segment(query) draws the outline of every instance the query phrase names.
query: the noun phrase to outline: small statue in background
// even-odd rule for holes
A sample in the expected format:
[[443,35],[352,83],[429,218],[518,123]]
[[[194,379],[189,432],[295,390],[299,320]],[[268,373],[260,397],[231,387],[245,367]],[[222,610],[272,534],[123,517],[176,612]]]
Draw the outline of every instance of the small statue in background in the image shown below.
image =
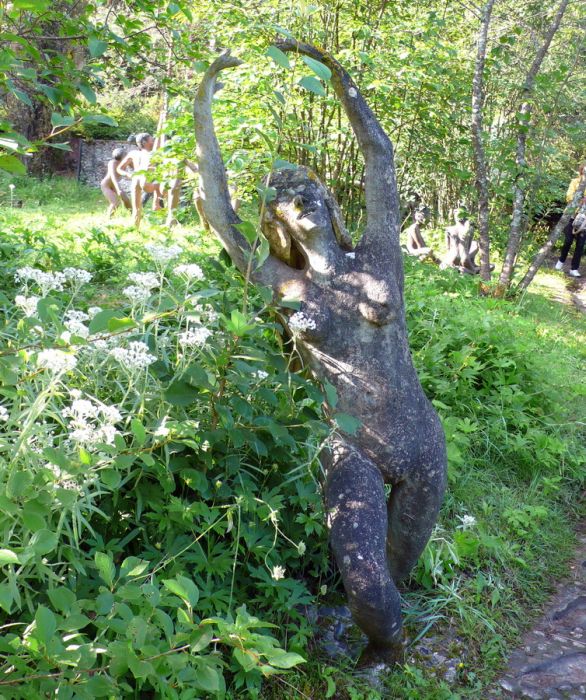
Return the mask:
[[426,245],[421,229],[425,225],[427,217],[424,211],[420,209],[414,213],[414,223],[406,229],[407,238],[406,245],[408,254],[417,257],[421,260],[428,258],[435,262],[440,263],[432,249]]
[[447,251],[442,262],[442,267],[454,267],[464,274],[478,274],[480,270],[479,266],[475,264],[475,258],[479,249],[477,242],[473,240],[474,232],[474,226],[468,218],[468,214],[463,207],[454,210],[455,225],[445,228],[445,238]]

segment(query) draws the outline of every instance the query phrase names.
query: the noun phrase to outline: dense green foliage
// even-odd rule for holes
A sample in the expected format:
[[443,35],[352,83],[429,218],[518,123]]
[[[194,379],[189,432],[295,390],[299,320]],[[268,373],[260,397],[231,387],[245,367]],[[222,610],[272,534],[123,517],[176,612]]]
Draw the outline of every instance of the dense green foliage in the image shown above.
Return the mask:
[[[170,241],[156,217],[139,236],[122,217],[108,225],[95,208],[103,206],[95,193],[58,180],[42,185],[16,178],[16,192],[26,192],[25,209],[2,209],[0,358],[2,422],[0,473],[2,498],[0,693],[4,698],[39,698],[58,690],[61,697],[136,697],[151,689],[156,697],[183,698],[217,696],[253,697],[263,679],[308,659],[307,671],[289,677],[291,698],[320,689],[358,698],[368,696],[358,681],[331,667],[307,647],[314,633],[303,606],[338,600],[338,579],[327,553],[316,453],[332,428],[321,416],[322,391],[288,370],[296,351],[281,348],[278,314],[262,290],[248,290],[248,304],[243,314],[242,283],[189,216]],[[413,665],[389,681],[397,698],[477,696],[525,618],[527,605],[539,603],[572,544],[568,517],[576,509],[573,496],[583,479],[584,451],[575,419],[584,413],[584,398],[575,387],[576,368],[584,359],[584,321],[548,302],[529,299],[516,308],[506,302],[477,298],[473,280],[406,260],[406,297],[412,349],[423,385],[442,416],[448,440],[451,485],[440,522],[405,594],[407,627],[412,639],[449,621],[471,641],[454,688],[440,691],[434,676]],[[14,273],[26,266],[56,273],[74,265],[94,275],[89,283],[43,293],[35,282],[15,283]],[[143,241],[182,246],[181,258],[155,263]],[[134,370],[123,350],[133,341],[144,342],[153,361]],[[263,693],[282,696],[287,687],[270,680]],[[53,370],[48,350],[74,365]],[[100,305],[89,320],[71,315]],[[18,294],[41,297],[40,301],[14,303]],[[154,273],[155,279],[127,277],[136,271]],[[2,182],[3,202],[8,202],[7,181]],[[198,268],[177,269],[179,263],[198,264]],[[142,284],[149,292],[128,291]]]
[[[416,201],[426,203],[437,221],[449,220],[451,209],[464,201],[472,213],[476,206],[470,126],[472,80],[480,11],[475,5],[424,0],[417,2],[300,2],[286,8],[276,0],[261,3],[175,2],[126,1],[112,6],[101,0],[81,4],[66,0],[47,6],[46,0],[18,0],[0,8],[0,36],[5,39],[2,82],[0,168],[23,168],[11,153],[43,152],[43,144],[62,141],[72,127],[87,137],[123,135],[156,124],[162,104],[167,106],[163,129],[179,138],[181,155],[193,156],[191,103],[201,72],[220,49],[230,48],[248,63],[230,77],[226,96],[221,97],[226,116],[221,129],[222,142],[241,188],[253,192],[272,157],[309,165],[337,192],[352,231],[361,227],[363,162],[347,121],[330,87],[327,72],[307,62],[291,60],[274,48],[275,38],[290,34],[331,51],[353,75],[396,146],[399,190],[405,210]],[[493,12],[484,77],[486,96],[483,108],[491,203],[491,240],[496,253],[506,244],[514,183],[522,179],[527,189],[524,254],[530,254],[544,234],[533,227],[533,217],[559,210],[570,177],[585,153],[584,24],[580,3],[571,1],[536,79],[531,121],[520,125],[518,113],[524,79],[556,10],[532,1],[499,0]],[[516,139],[521,129],[527,132],[526,167],[515,163]]]

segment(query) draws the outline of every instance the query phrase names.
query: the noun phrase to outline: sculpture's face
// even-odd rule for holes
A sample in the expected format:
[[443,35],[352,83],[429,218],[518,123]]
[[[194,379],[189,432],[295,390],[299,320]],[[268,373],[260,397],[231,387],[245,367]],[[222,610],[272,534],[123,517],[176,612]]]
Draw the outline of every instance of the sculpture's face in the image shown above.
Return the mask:
[[417,211],[415,214],[415,219],[416,223],[420,224],[424,224],[426,221],[426,217],[425,212],[421,211]]
[[[274,199],[267,204],[263,218],[263,231],[267,237],[274,253],[284,261],[299,267],[299,255],[306,257],[305,252],[310,249],[314,250],[337,244],[336,238],[330,212],[324,197],[323,187],[311,172],[304,168],[299,168],[294,170],[280,170],[271,175],[270,185],[276,192]],[[293,255],[297,249],[297,256]]]

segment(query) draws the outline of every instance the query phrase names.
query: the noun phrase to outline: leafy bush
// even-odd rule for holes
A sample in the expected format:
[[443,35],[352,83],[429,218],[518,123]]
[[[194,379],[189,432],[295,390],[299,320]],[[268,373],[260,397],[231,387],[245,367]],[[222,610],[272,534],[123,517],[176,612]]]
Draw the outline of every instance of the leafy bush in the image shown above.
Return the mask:
[[5,577],[0,586],[0,604],[6,625],[0,647],[2,675],[13,669],[2,690],[5,697],[30,697],[58,691],[66,697],[124,696],[151,689],[160,697],[201,697],[208,693],[223,694],[227,683],[254,691],[262,677],[302,662],[298,653],[284,651],[266,629],[275,625],[259,621],[247,611],[268,610],[292,650],[302,650],[310,629],[299,607],[313,600],[305,573],[317,578],[325,559],[321,503],[311,467],[327,428],[320,419],[321,394],[300,376],[290,376],[274,336],[280,327],[262,289],[247,314],[240,313],[241,288],[228,269],[211,259],[180,265],[170,266],[181,250],[154,245],[150,249],[155,265],[147,272],[133,273],[117,307],[100,309],[79,301],[90,274],[74,267],[55,272],[29,267],[18,268],[16,306],[5,293],[0,298],[4,313],[0,367],[3,437],[0,443],[0,466],[3,543],[0,560]]

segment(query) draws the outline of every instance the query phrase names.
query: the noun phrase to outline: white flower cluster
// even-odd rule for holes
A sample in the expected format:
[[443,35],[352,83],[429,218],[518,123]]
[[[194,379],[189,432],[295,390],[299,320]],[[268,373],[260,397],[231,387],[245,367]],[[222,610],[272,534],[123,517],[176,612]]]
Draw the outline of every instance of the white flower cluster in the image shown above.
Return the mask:
[[290,329],[293,333],[298,332],[303,332],[309,330],[316,330],[316,324],[313,319],[302,312],[295,312],[289,319],[288,324]]
[[121,421],[122,417],[117,408],[93,402],[87,399],[76,398],[63,412],[64,417],[69,418],[70,440],[88,447],[99,443],[112,444],[117,433],[115,424]]
[[476,525],[476,517],[466,514],[462,516],[457,516],[461,522],[461,524],[457,526],[457,529],[466,530],[470,529]]
[[26,266],[16,270],[15,276],[15,280],[26,285],[31,281],[36,283],[40,288],[43,296],[46,296],[51,290],[63,291],[63,287],[66,282],[78,289],[84,284],[88,283],[92,278],[92,274],[83,269],[70,267],[65,268],[63,272],[46,272],[37,268]]
[[145,248],[155,262],[161,265],[166,265],[172,260],[178,257],[182,252],[182,247],[175,245],[168,247],[156,244],[146,244]]
[[9,417],[9,413],[7,409],[3,406],[0,406],[0,422],[4,422],[8,421]]
[[128,274],[129,280],[139,287],[142,287],[148,290],[158,287],[160,284],[160,280],[157,274],[153,272],[137,272]]
[[192,264],[182,264],[174,268],[174,273],[177,275],[186,277],[189,280],[201,280],[205,277],[203,271],[199,265],[194,263]]
[[102,311],[102,308],[98,306],[93,306],[95,307],[89,307],[88,312],[89,317],[92,318]]
[[138,370],[147,368],[151,364],[156,361],[157,358],[149,352],[148,346],[143,341],[131,341],[127,348],[121,347],[115,347],[110,350],[109,355],[117,361],[124,367],[129,370]]
[[23,295],[17,295],[15,298],[15,305],[22,309],[26,317],[31,317],[36,313],[38,304],[40,297],[34,296],[27,297]]
[[135,285],[131,285],[123,289],[123,294],[128,297],[133,304],[137,304],[146,303],[150,297],[150,290],[146,287]]
[[89,328],[82,322],[90,319],[89,315],[83,311],[71,310],[66,313],[64,324],[67,329],[67,333],[62,334],[62,338],[68,343],[72,335],[73,335],[86,339],[89,335]]
[[212,334],[210,330],[204,327],[200,327],[193,329],[189,329],[182,333],[178,337],[178,341],[181,346],[185,348],[199,347],[203,346]]
[[68,267],[63,270],[63,274],[66,280],[73,286],[78,288],[85,284],[90,282],[93,276],[86,270],[72,267]]
[[74,355],[55,349],[47,349],[38,353],[37,360],[37,364],[38,366],[56,374],[60,374],[66,371],[69,371],[76,367],[77,361]]
[[42,296],[46,296],[51,290],[62,291],[63,285],[66,280],[64,273],[60,272],[53,273],[40,270],[29,266],[25,266],[16,270],[15,277],[16,282],[24,283],[26,285],[31,281],[36,283],[41,288]]
[[254,371],[252,376],[257,379],[261,381],[265,379],[269,376],[267,371],[261,370],[257,370],[255,371]]
[[209,304],[204,306],[199,304],[194,307],[194,309],[197,313],[201,315],[205,315],[209,323],[215,323],[219,318],[219,313]]

